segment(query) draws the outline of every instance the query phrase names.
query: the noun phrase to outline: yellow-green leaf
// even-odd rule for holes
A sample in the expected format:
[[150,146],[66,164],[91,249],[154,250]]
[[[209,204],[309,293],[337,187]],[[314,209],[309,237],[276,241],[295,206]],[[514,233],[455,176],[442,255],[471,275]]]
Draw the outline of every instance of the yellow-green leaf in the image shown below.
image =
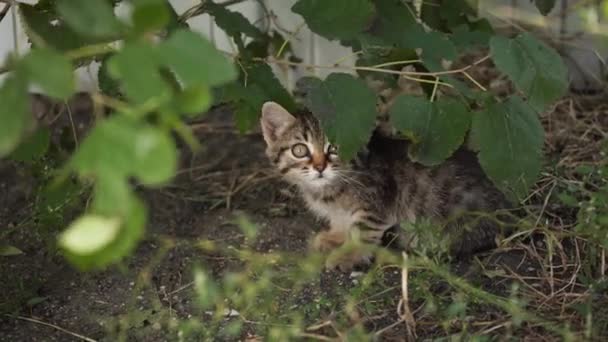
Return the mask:
[[98,252],[111,243],[117,237],[121,223],[120,219],[113,217],[107,217],[90,214],[79,218],[72,223],[59,237],[59,245],[71,253],[78,255],[89,255]]

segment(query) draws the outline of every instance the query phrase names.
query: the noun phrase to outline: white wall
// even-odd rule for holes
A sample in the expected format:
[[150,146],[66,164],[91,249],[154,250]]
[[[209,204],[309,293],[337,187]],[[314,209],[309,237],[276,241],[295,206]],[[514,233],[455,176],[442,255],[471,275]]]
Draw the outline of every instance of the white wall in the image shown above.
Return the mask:
[[[482,14],[497,25],[518,27],[521,21],[547,27],[545,31],[557,42],[566,56],[566,61],[572,70],[571,77],[576,85],[583,87],[605,73],[603,64],[598,55],[605,59],[608,52],[592,35],[579,35],[583,30],[588,28],[584,18],[585,10],[568,10],[569,15],[562,21],[561,6],[586,0],[560,0],[548,17],[540,16],[529,0],[484,0],[479,2]],[[333,65],[337,63],[345,67],[353,66],[355,59],[351,50],[310,32],[299,15],[292,13],[290,8],[297,0],[263,0],[267,10],[275,14],[276,19],[270,21],[273,27],[280,27],[283,35],[288,38],[297,56],[303,59],[303,63],[311,65]],[[10,12],[0,24],[0,61],[10,53],[25,53],[28,48],[27,38],[19,24],[13,26],[13,16]],[[234,51],[234,47],[227,35],[211,21],[207,14],[188,20],[192,28],[208,37],[221,50]],[[324,77],[334,70],[323,69],[300,68],[296,70],[282,66],[273,66],[278,77],[290,90],[299,77],[309,75]],[[246,1],[230,7],[231,10],[241,11],[249,20],[263,26],[267,20],[263,9],[257,1]],[[78,90],[90,91],[96,88],[97,65],[93,65],[77,70]],[[187,9],[199,3],[201,0],[170,0],[178,13],[182,13]],[[36,2],[36,0],[22,1],[20,2]],[[283,31],[295,33],[291,36]],[[0,2],[0,8],[7,5]],[[510,8],[514,3],[517,8]],[[594,19],[597,24],[599,19]]]

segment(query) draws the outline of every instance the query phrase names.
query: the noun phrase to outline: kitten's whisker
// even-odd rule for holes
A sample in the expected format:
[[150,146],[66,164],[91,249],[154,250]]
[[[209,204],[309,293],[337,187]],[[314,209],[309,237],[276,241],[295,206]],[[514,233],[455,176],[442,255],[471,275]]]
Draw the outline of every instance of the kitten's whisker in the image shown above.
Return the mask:
[[343,169],[335,168],[336,171],[339,172],[346,174],[358,175],[362,175],[364,176],[368,175],[368,172],[353,170],[347,169]]
[[365,187],[365,185],[359,181],[354,178],[338,172],[337,174],[336,172],[337,177],[346,183],[355,187],[359,187],[360,189],[364,189]]

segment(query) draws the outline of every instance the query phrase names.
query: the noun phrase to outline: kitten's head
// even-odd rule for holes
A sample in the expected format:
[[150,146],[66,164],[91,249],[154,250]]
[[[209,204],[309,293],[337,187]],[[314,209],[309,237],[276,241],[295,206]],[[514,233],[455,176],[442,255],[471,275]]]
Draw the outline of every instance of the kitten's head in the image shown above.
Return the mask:
[[277,103],[267,101],[262,108],[261,124],[264,138],[267,144],[266,154],[287,181],[312,191],[322,191],[339,183],[341,166],[345,166],[339,160],[336,147],[330,144],[322,129],[318,120],[311,113],[301,113],[297,115],[293,115]]

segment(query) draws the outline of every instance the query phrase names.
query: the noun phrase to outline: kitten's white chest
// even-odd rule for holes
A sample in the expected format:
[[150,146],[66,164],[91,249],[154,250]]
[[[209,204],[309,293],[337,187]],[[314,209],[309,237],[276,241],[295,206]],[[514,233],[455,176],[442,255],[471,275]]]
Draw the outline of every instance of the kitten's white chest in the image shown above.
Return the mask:
[[356,222],[358,218],[357,215],[352,213],[352,209],[343,207],[336,202],[324,202],[320,200],[315,200],[307,196],[305,196],[306,203],[311,211],[316,215],[322,218],[329,220],[332,230],[348,231]]

